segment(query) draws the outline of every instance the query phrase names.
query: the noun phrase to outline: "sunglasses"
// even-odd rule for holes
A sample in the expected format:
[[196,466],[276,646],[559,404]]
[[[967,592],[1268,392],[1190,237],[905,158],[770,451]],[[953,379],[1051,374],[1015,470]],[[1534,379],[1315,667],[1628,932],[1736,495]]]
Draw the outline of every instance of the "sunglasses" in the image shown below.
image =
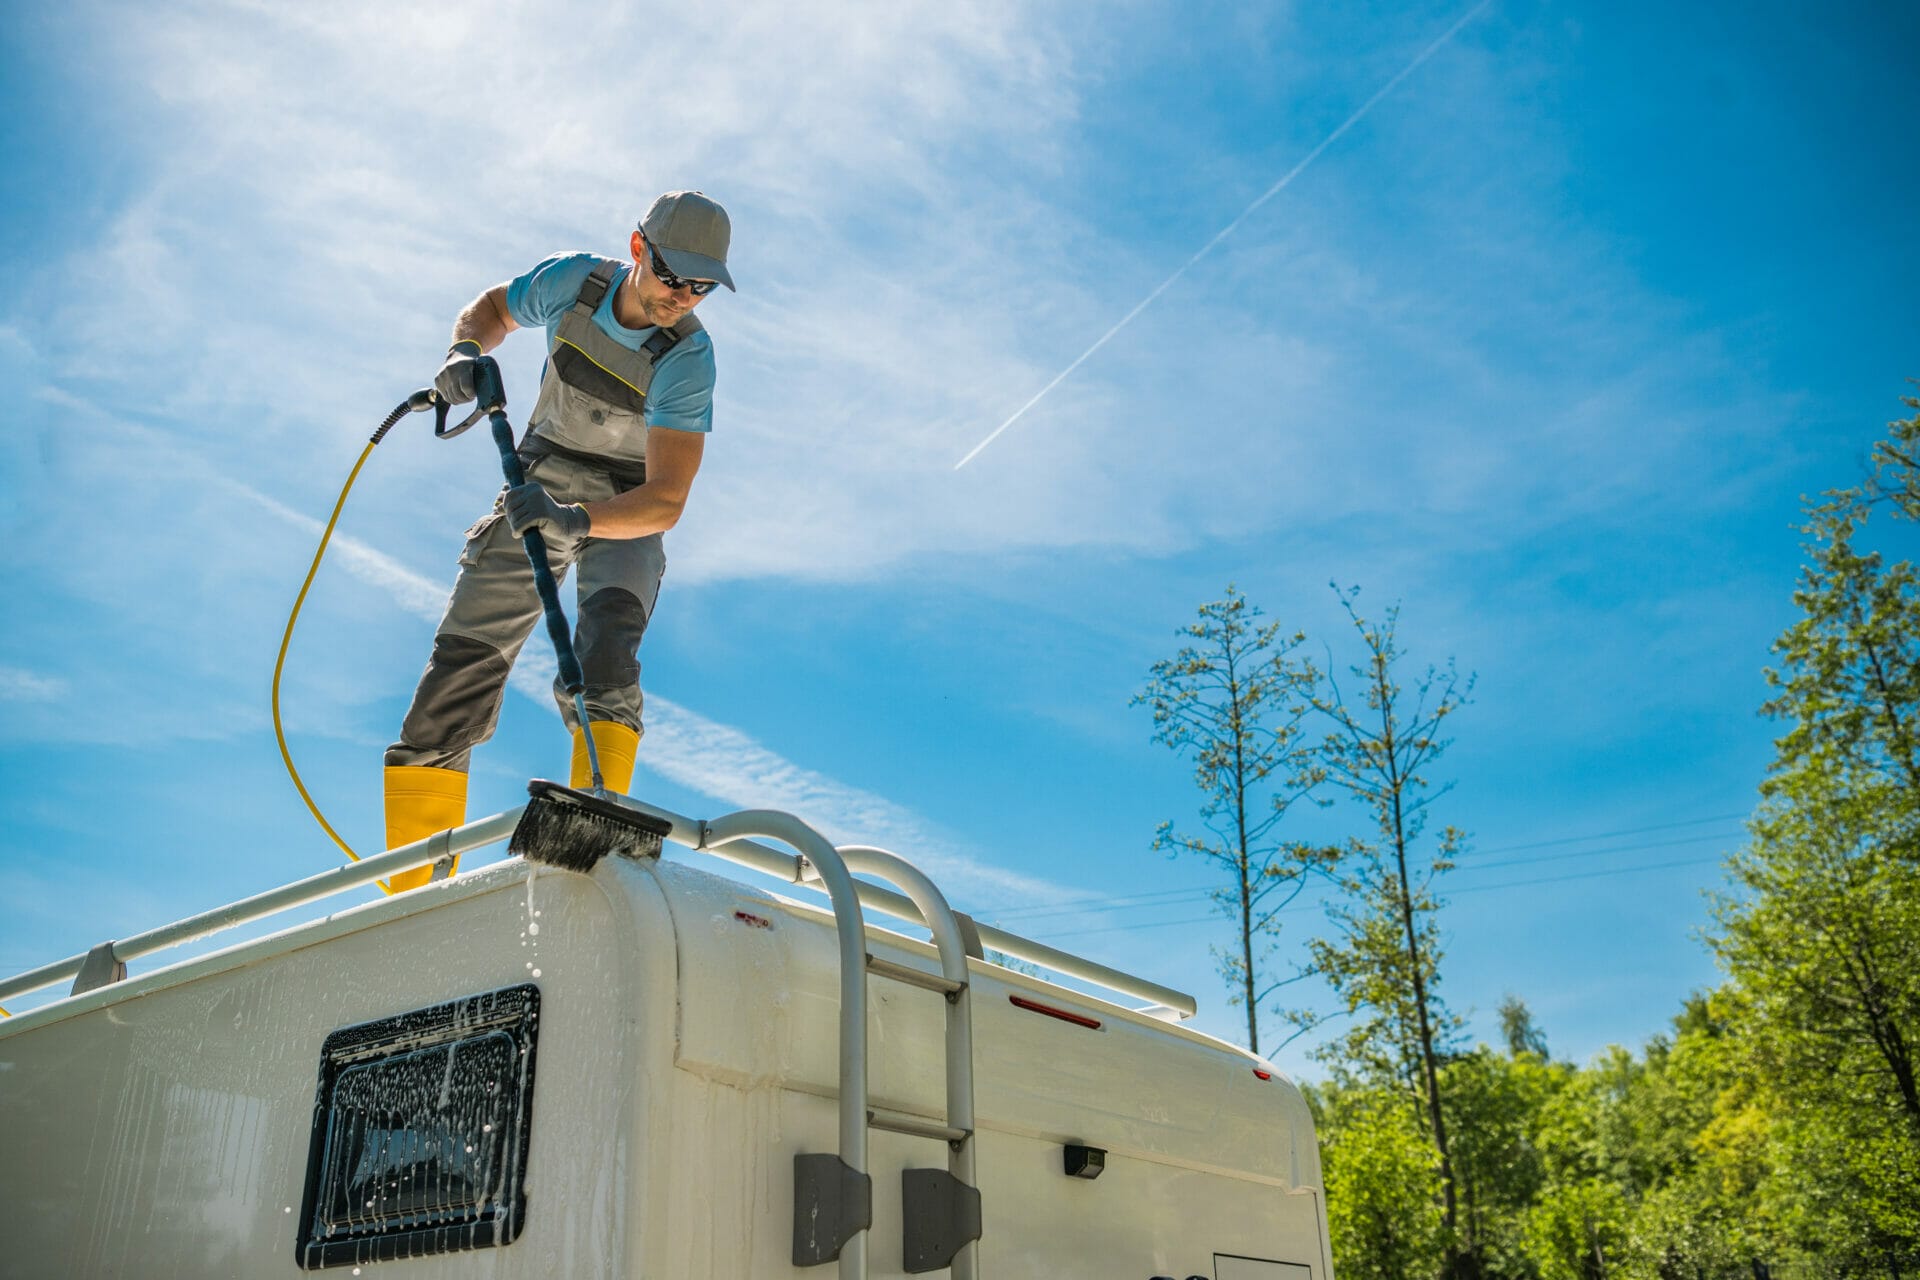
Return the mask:
[[653,274],[662,285],[671,291],[686,287],[695,297],[705,297],[718,287],[719,282],[712,280],[694,280],[678,276],[669,271],[652,242],[647,240],[647,247]]

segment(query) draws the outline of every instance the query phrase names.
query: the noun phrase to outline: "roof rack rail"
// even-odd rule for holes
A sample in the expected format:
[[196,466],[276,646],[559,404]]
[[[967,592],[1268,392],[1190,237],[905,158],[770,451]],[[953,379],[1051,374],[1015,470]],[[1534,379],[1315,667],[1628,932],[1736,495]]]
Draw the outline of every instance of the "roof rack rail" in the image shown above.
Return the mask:
[[[126,962],[233,928],[376,881],[396,872],[423,865],[451,866],[454,856],[509,838],[525,806],[518,807],[130,937],[100,943],[88,951],[0,980],[0,1002],[78,977],[75,993],[115,981]],[[1173,1022],[1190,1018],[1197,1011],[1194,996],[976,921],[954,911],[969,955],[982,956],[987,948],[1120,995],[1150,1002],[1135,1012]],[[728,820],[702,821],[624,796],[618,802],[668,823],[673,842],[804,887],[825,890],[815,861],[804,855],[782,853],[748,838],[734,838],[718,844],[711,834]],[[862,906],[924,927],[928,924],[911,898],[867,881],[855,880],[852,884]]]

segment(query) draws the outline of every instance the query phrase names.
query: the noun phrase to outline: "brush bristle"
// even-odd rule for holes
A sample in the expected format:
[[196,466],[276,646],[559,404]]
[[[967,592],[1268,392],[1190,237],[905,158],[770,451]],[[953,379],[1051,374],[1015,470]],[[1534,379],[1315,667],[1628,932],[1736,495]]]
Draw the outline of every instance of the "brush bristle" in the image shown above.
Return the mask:
[[633,857],[656,857],[670,828],[666,822],[592,794],[537,779],[529,784],[529,802],[510,840],[507,852],[535,862],[585,874],[609,853]]

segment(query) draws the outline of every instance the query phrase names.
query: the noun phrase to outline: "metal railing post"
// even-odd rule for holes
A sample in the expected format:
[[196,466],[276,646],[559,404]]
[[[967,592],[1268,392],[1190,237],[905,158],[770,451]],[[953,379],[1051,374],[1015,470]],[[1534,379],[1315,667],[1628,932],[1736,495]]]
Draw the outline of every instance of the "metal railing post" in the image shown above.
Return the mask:
[[[977,1189],[972,1025],[971,1020],[971,980],[962,930],[943,893],[922,871],[897,855],[878,847],[850,845],[838,848],[849,869],[890,879],[908,894],[932,934],[944,977],[959,987],[948,996],[946,1015],[946,1124],[965,1133],[965,1139],[949,1143],[949,1172],[967,1187]],[[977,1243],[970,1240],[955,1254],[950,1265],[951,1280],[977,1280]]]
[[[776,811],[748,809],[705,823],[700,847],[706,849],[753,837],[776,838],[800,851],[825,884],[833,906],[840,953],[840,1045],[839,1159],[859,1176],[868,1177],[866,978],[866,946],[864,916],[851,874],[829,840],[793,815]],[[866,1280],[869,1226],[855,1231],[840,1248],[838,1273],[842,1280]]]

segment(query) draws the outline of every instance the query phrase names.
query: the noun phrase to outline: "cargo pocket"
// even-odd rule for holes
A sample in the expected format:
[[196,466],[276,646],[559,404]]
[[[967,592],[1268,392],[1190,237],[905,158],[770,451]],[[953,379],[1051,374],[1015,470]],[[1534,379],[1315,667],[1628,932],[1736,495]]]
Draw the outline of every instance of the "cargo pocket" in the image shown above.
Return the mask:
[[499,510],[497,500],[495,510],[476,521],[466,533],[466,540],[459,558],[459,563],[462,567],[471,568],[477,565],[486,542],[495,527],[504,524],[504,514]]

